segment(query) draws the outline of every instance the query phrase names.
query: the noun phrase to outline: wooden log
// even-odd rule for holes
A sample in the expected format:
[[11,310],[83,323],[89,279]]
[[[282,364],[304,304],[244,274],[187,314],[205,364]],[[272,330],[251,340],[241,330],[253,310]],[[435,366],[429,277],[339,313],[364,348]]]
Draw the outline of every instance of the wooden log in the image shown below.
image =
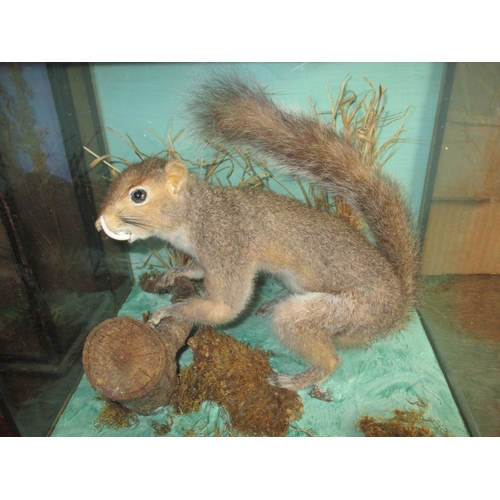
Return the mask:
[[[171,318],[164,318],[153,330],[144,323],[129,317],[116,317],[104,321],[91,331],[85,343],[83,351],[83,367],[90,385],[106,397],[140,414],[149,414],[168,403],[178,383],[176,358],[178,350],[185,344],[192,328],[191,324],[174,322]],[[177,278],[172,287],[172,303],[196,294],[194,287],[187,278]]]

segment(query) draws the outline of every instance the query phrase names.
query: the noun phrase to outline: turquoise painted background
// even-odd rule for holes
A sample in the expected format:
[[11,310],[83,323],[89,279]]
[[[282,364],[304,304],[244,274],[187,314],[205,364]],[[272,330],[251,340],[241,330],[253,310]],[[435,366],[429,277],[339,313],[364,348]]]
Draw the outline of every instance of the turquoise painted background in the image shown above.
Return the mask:
[[[211,70],[220,66],[232,67],[251,75],[277,93],[277,98],[286,105],[296,109],[310,110],[308,95],[312,98],[317,110],[329,109],[327,85],[335,99],[343,79],[350,77],[348,87],[359,95],[370,89],[364,79],[369,78],[373,84],[387,87],[385,105],[388,116],[399,113],[411,106],[411,114],[407,122],[404,142],[399,145],[397,153],[388,161],[384,168],[402,180],[415,214],[419,210],[430,148],[443,68],[442,63],[248,63],[232,64],[180,63],[127,63],[123,64],[94,64],[94,70],[97,92],[105,127],[111,127],[124,137],[127,133],[141,150],[148,154],[159,153],[164,147],[149,129],[166,138],[173,118],[173,136],[188,125],[183,105],[193,84],[204,80]],[[107,129],[107,137],[110,154],[132,161],[137,161],[133,151]],[[194,140],[184,133],[175,146],[183,156],[194,159],[199,157],[202,151]],[[382,141],[394,133],[399,124],[386,128],[381,137]]]

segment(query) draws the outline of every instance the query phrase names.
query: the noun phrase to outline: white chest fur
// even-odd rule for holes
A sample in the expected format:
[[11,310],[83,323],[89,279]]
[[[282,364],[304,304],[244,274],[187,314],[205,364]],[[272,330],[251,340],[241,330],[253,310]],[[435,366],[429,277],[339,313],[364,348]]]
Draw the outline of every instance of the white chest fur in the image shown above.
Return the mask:
[[173,246],[177,249],[182,251],[190,255],[193,255],[193,250],[192,243],[189,237],[188,231],[183,227],[182,227],[161,236],[169,242]]

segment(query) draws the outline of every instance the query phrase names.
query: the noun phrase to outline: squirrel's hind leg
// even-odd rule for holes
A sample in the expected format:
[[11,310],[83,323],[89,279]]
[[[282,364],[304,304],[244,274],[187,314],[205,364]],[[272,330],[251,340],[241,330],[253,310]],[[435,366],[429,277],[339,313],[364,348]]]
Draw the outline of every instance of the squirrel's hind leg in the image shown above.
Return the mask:
[[285,345],[307,363],[311,367],[296,375],[276,374],[268,378],[269,384],[293,390],[299,390],[319,383],[328,378],[339,365],[340,359],[332,343],[332,339],[336,333],[345,333],[352,326],[354,303],[350,294],[305,293],[293,295],[275,305],[274,329],[277,336]]

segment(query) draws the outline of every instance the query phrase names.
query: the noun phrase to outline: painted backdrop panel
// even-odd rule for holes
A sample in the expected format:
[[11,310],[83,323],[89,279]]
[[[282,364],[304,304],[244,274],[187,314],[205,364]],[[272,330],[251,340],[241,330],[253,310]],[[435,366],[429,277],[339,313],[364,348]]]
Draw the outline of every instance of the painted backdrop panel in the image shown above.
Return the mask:
[[[404,142],[398,146],[398,151],[385,165],[386,170],[400,178],[406,190],[415,213],[419,210],[430,147],[443,67],[442,63],[251,63],[229,64],[173,63],[126,63],[122,64],[95,64],[94,69],[98,96],[105,126],[114,128],[121,136],[129,135],[144,153],[153,154],[162,150],[161,143],[150,130],[163,137],[167,136],[173,118],[173,136],[188,125],[183,105],[193,84],[203,80],[213,69],[221,66],[232,67],[251,75],[274,91],[281,102],[293,108],[306,110],[310,109],[308,95],[314,101],[317,110],[329,109],[327,85],[335,99],[343,79],[349,77],[348,87],[359,95],[370,89],[364,78],[370,79],[373,84],[387,87],[385,106],[388,115],[393,115],[411,107],[411,113],[407,122]],[[111,154],[135,161],[135,154],[115,135],[107,129],[107,138]],[[183,156],[195,159],[203,152],[193,138],[184,133],[176,146]],[[382,141],[394,133],[399,124],[386,128],[381,137]]]

